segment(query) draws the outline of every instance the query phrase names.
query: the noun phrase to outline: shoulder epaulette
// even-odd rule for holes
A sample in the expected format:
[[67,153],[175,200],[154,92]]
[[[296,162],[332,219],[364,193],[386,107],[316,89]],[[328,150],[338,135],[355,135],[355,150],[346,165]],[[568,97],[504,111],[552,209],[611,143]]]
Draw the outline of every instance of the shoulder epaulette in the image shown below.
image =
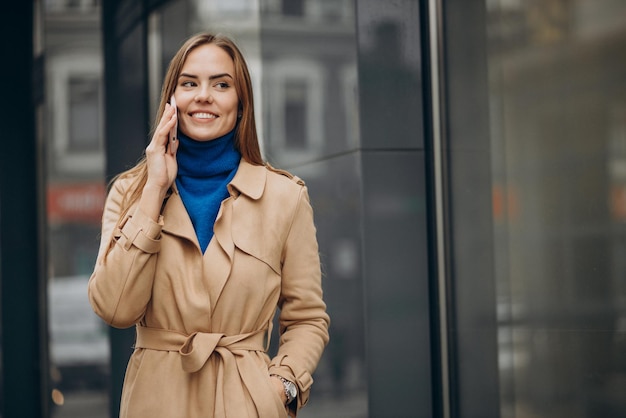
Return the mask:
[[292,180],[298,184],[303,186],[306,184],[305,183],[302,179],[295,175],[285,170],[277,168],[274,167],[267,162],[265,164],[267,169],[271,171],[285,176]]

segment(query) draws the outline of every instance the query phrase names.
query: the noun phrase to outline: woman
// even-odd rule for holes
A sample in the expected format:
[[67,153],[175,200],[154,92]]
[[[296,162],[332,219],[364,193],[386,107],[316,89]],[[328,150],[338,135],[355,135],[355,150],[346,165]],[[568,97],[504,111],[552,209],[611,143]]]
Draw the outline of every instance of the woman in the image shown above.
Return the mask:
[[[172,59],[163,86],[156,126],[143,160],[113,181],[105,206],[99,255],[89,283],[89,298],[95,312],[113,327],[137,327],[136,345],[127,368],[122,396],[120,418],[259,417],[264,418],[293,416],[307,402],[312,381],[311,376],[327,343],[329,320],[322,297],[320,263],[312,210],[304,183],[294,176],[263,163],[256,133],[251,83],[245,60],[234,43],[226,37],[203,33],[189,38]],[[277,355],[270,360],[267,351],[274,313],[279,307],[280,341]],[[173,96],[177,110],[166,101]],[[170,140],[170,130],[177,134]]]

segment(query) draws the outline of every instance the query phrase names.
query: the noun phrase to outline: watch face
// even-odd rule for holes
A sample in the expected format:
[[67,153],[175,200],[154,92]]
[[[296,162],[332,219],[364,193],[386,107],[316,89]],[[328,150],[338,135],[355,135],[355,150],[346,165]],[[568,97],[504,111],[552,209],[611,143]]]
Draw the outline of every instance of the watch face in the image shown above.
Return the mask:
[[289,382],[286,387],[289,394],[289,398],[292,399],[296,398],[297,394],[297,389],[294,383]]

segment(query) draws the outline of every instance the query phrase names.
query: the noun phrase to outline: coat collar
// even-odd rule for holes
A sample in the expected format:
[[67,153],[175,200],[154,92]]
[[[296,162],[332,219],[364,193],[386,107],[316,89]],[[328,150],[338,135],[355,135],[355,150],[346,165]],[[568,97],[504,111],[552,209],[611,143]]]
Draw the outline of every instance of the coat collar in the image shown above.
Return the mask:
[[258,200],[263,194],[266,182],[267,172],[265,166],[257,165],[253,165],[247,162],[242,157],[237,172],[232,180],[227,187],[231,196],[236,196],[240,194],[244,194],[254,200]]
[[[262,195],[264,191],[267,174],[267,170],[265,166],[259,165],[253,165],[249,163],[242,158],[239,164],[238,169],[234,177],[227,186],[230,196],[237,196],[240,194],[244,194],[254,200],[258,200]],[[175,181],[171,187],[171,194],[179,194]]]
[[[244,194],[253,200],[257,200],[263,195],[267,174],[267,169],[263,166],[253,165],[241,159],[237,172],[234,178],[227,186],[230,195],[236,198],[240,194]],[[175,182],[171,186],[171,193],[168,197],[168,201],[165,205],[163,212],[164,218],[164,223],[163,230],[186,238],[192,241],[197,241],[194,229],[190,219],[185,209]]]

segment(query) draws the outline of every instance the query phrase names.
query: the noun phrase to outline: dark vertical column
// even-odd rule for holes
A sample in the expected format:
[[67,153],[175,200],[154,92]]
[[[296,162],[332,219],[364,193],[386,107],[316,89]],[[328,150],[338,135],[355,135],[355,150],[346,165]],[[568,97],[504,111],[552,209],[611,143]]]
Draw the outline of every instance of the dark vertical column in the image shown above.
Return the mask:
[[361,139],[361,161],[363,196],[363,255],[368,381],[369,415],[373,417],[433,417],[431,334],[431,305],[429,293],[427,171],[423,120],[420,18],[419,2],[415,0],[386,1],[374,0],[357,0],[359,100]]
[[33,18],[34,2],[22,1],[11,5],[11,14],[6,14],[0,29],[1,45],[0,54],[6,60],[1,73],[4,81],[3,92],[0,108],[0,169],[0,252],[1,366],[2,390],[0,396],[2,417],[47,417],[47,356],[45,282],[42,272],[45,259],[42,249],[43,221],[44,217],[41,172],[35,125],[35,90],[41,92],[41,87],[34,88],[33,31]]
[[[124,0],[107,0],[102,3],[105,97],[105,128],[106,174],[107,180],[134,165],[141,156],[147,144],[149,125],[147,97],[146,43],[144,2],[139,2]],[[124,375],[135,337],[134,328],[119,330],[110,327],[110,357],[111,375],[110,412],[112,418],[118,417]]]
[[458,0],[444,1],[443,20],[446,96],[446,149],[449,183],[449,221],[451,257],[449,269],[451,273],[450,329],[451,357],[452,416],[490,418],[500,417],[496,305],[493,238],[491,155],[489,120],[489,93],[487,59],[487,28],[485,2]]

